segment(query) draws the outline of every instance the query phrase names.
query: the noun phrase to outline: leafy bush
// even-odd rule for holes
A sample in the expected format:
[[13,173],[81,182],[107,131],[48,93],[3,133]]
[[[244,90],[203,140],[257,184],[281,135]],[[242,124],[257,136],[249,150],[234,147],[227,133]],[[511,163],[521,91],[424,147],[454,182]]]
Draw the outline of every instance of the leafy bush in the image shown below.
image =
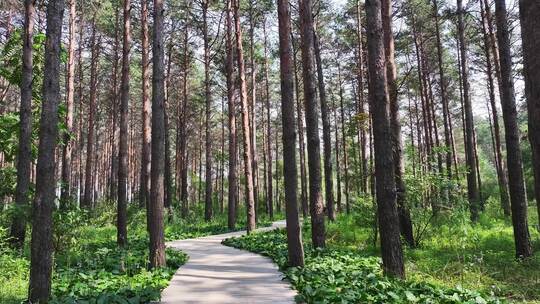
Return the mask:
[[286,236],[284,230],[275,230],[268,232],[251,234],[237,238],[231,238],[222,242],[226,245],[259,253],[268,256],[273,259],[284,272],[286,277],[299,292],[297,301],[311,303],[455,303],[500,303],[501,301],[493,297],[483,295],[477,292],[461,288],[445,288],[413,280],[403,281],[383,277],[379,258],[362,256],[351,250],[330,248],[323,250],[315,250],[308,245],[305,248],[305,268],[287,267],[287,257]]

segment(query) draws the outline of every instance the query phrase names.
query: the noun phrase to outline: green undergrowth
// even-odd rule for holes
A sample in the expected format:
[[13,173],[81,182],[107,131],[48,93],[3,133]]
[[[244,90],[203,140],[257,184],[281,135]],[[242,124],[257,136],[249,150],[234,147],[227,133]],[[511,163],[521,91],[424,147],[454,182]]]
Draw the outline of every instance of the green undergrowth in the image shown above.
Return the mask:
[[[139,221],[145,222],[143,216],[137,213],[131,215],[128,246],[121,251],[116,244],[116,228],[110,220],[115,217],[110,213],[95,217],[79,210],[56,214],[55,225],[54,246],[56,250],[53,273],[52,296],[51,303],[131,303],[145,303],[159,299],[161,290],[166,287],[176,269],[187,261],[187,255],[181,252],[167,249],[167,266],[159,269],[148,271],[148,245],[146,233],[140,226]],[[15,251],[4,244],[0,253],[0,287],[0,303],[21,303],[26,298],[30,261],[28,243],[22,251]]]
[[[484,294],[492,294],[516,303],[540,303],[540,235],[537,229],[536,205],[529,208],[529,228],[534,254],[531,258],[521,261],[515,258],[513,233],[511,220],[501,215],[497,203],[487,204],[486,209],[476,224],[470,223],[468,211],[445,213],[428,221],[418,220],[415,224],[415,230],[426,227],[423,233],[417,233],[419,244],[415,249],[404,247],[407,277],[412,280],[429,282],[441,286],[450,287],[461,286],[468,289],[477,290]],[[358,252],[373,256],[379,256],[378,246],[373,246],[373,231],[365,217],[355,215],[347,216],[339,216],[337,221],[328,224],[327,235],[330,246]]]
[[[188,256],[179,251],[167,249],[167,266],[156,270],[148,271],[148,238],[146,228],[146,213],[135,204],[130,204],[128,211],[128,246],[121,251],[116,244],[116,210],[114,205],[103,202],[93,211],[72,210],[67,212],[55,211],[53,245],[55,249],[52,290],[53,296],[52,303],[81,303],[86,304],[113,303],[146,303],[159,299],[161,290],[166,287],[175,271],[187,261]],[[8,243],[9,228],[11,216],[9,211],[0,214],[0,293],[0,304],[14,304],[23,302],[27,295],[30,261],[29,242],[31,236],[28,228],[25,246],[22,250],[11,249]],[[211,221],[205,222],[202,217],[203,209],[195,205],[189,217],[181,220],[178,209],[169,210],[165,218],[165,235],[167,241],[231,232],[227,227],[227,215],[218,213]],[[241,209],[238,216],[237,230],[243,229],[246,223]],[[258,222],[258,226],[269,226],[272,222],[262,214]]]
[[286,236],[284,230],[275,230],[269,232],[257,233],[237,238],[231,238],[224,241],[225,245],[248,250],[268,256],[273,259],[284,272],[285,276],[299,293],[296,301],[311,303],[478,303],[502,303],[495,297],[459,287],[451,288],[412,279],[404,281],[383,277],[379,257],[364,255],[356,251],[330,246],[324,250],[314,250],[309,244],[305,246],[305,268],[287,267],[287,259]]

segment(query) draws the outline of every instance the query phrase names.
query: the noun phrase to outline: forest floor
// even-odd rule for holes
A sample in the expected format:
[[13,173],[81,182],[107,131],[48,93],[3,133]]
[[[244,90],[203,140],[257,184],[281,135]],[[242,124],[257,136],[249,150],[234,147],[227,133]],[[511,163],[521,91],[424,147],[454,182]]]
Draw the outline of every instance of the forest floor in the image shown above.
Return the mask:
[[[188,262],[179,269],[172,279],[169,286],[162,293],[161,303],[294,303],[295,292],[286,281],[282,280],[283,276],[279,271],[277,266],[269,259],[260,255],[222,245],[223,239],[245,235],[245,230],[230,233],[170,242],[166,246],[186,253],[189,257]],[[260,228],[257,232],[265,231],[285,226],[285,221],[273,222],[272,227]]]
[[306,264],[303,269],[287,268],[286,236],[284,230],[279,230],[224,240],[227,245],[267,255],[275,261],[298,292],[300,301],[322,303],[358,302],[367,303],[498,303],[502,302],[523,303],[540,303],[540,234],[537,229],[536,206],[530,206],[530,231],[535,255],[529,259],[520,262],[515,259],[512,227],[510,219],[500,216],[497,206],[488,206],[479,222],[473,225],[466,210],[445,213],[434,219],[427,213],[423,218],[420,211],[414,210],[416,218],[415,226],[419,243],[417,248],[404,248],[407,277],[406,282],[383,278],[380,263],[379,245],[374,238],[373,215],[358,211],[353,215],[341,215],[327,226],[327,249],[315,251],[311,246],[309,221],[304,222],[303,232],[305,248]]
[[[51,304],[68,303],[147,303],[151,301],[159,300],[161,291],[168,286],[171,278],[178,268],[188,260],[188,256],[183,252],[167,248],[167,267],[152,271],[147,271],[148,257],[148,238],[146,230],[146,213],[135,204],[130,205],[128,212],[128,246],[124,251],[118,250],[116,242],[116,211],[113,204],[103,204],[91,212],[76,210],[65,212],[55,212],[54,225],[54,243],[55,253],[52,288],[53,298]],[[0,212],[0,294],[0,304],[21,304],[26,298],[27,294],[30,259],[29,241],[31,236],[28,230],[24,248],[20,250],[11,249],[8,240],[11,212]],[[165,236],[167,241],[193,238],[229,232],[226,214],[219,215],[209,223],[202,220],[202,210],[197,210],[187,219],[178,218],[176,210],[166,219]],[[258,227],[268,226],[271,222],[261,217]],[[239,216],[237,228],[245,227],[244,218]]]

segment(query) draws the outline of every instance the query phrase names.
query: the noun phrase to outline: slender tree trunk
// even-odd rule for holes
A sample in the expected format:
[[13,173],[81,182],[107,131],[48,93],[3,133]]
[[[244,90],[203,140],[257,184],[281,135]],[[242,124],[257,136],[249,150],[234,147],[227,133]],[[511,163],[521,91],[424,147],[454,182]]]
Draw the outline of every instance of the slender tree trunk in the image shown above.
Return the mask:
[[500,54],[501,82],[501,100],[507,150],[507,157],[509,181],[509,190],[511,202],[512,216],[516,254],[516,258],[526,258],[532,255],[532,250],[528,227],[527,204],[522,166],[522,160],[520,142],[519,127],[517,121],[517,114],[514,87],[512,75],[512,62],[506,6],[505,0],[495,0],[496,12],[497,36],[499,42]]
[[304,218],[307,218],[309,206],[308,205],[307,182],[307,175],[305,161],[305,152],[304,129],[304,122],[302,108],[300,98],[300,84],[298,74],[298,70],[295,47],[294,40],[295,40],[291,32],[291,36],[293,51],[293,63],[294,67],[295,87],[295,93],[297,112],[297,119],[298,131],[300,155],[301,195],[300,194],[301,202],[302,214]]
[[346,130],[345,125],[344,102],[344,96],[342,79],[341,74],[341,67],[338,61],[338,79],[339,89],[340,111],[340,120],[342,132],[342,146],[344,157],[343,155],[344,162],[344,166],[345,198],[346,213],[350,215],[351,207],[350,209],[349,180],[349,167],[348,158]]
[[404,168],[401,135],[401,124],[399,118],[398,89],[396,81],[397,75],[397,70],[394,58],[394,40],[391,26],[392,22],[392,9],[390,0],[382,0],[382,23],[384,34],[384,41],[386,64],[386,68],[390,108],[390,116],[391,136],[393,147],[392,152],[394,160],[394,170],[396,186],[397,208],[399,220],[400,231],[408,245],[412,247],[416,246],[413,234],[413,230],[410,212],[406,204],[406,188],[403,179]]
[[491,58],[489,34],[486,28],[486,12],[483,1],[480,1],[482,20],[482,26],[484,42],[484,51],[486,59],[486,73],[488,80],[489,103],[493,119],[493,130],[495,162],[498,180],[501,205],[505,216],[510,216],[510,200],[508,192],[508,183],[503,163],[502,155],[499,120],[495,97],[495,89],[493,77],[493,71]]
[[61,184],[62,183],[60,203],[61,205],[61,209],[66,209],[69,203],[71,192],[71,181],[70,177],[72,169],[72,143],[70,138],[73,131],[74,83],[75,65],[74,59],[75,59],[76,11],[76,5],[75,0],[69,0],[70,13],[69,14],[69,35],[66,82],[66,127],[67,131],[63,139]]
[[540,48],[540,31],[537,30],[540,26],[540,3],[533,0],[519,0],[520,11],[521,31],[524,65],[523,71],[525,82],[525,93],[527,101],[528,123],[528,135],[532,150],[534,179],[534,187],[537,204],[538,216],[540,221],[540,69],[537,68],[540,66],[540,57],[537,52]]
[[131,0],[124,0],[123,17],[124,22],[123,31],[122,71],[121,89],[120,92],[120,125],[119,148],[118,187],[117,242],[120,247],[125,247],[127,244],[127,190],[128,168],[128,120],[130,85],[129,86],[130,76],[130,69],[131,25],[130,20]]
[[150,91],[149,48],[148,11],[147,0],[141,0],[141,47],[142,55],[141,59],[142,79],[142,121],[141,125],[142,129],[141,169],[140,174],[139,203],[140,207],[147,205],[150,199],[151,148],[151,125],[152,105],[150,99]]
[[154,0],[153,50],[152,99],[152,123],[151,150],[151,180],[150,201],[148,205],[147,215],[147,219],[149,234],[149,248],[150,252],[149,257],[151,269],[165,266],[166,262],[164,238],[163,210],[164,206],[164,177],[165,155],[165,133],[164,88],[164,50],[163,41],[164,15],[163,0]]
[[118,154],[119,137],[118,118],[119,109],[118,100],[118,67],[120,59],[119,58],[119,13],[119,4],[116,5],[115,13],[114,47],[113,65],[112,76],[111,101],[113,105],[111,114],[112,118],[111,145],[112,146],[110,167],[111,171],[110,179],[109,198],[113,200],[117,199],[118,188],[117,190],[118,182],[118,161],[119,163]]
[[287,229],[287,245],[288,250],[289,266],[295,266],[302,267],[304,264],[304,256],[301,232],[298,215],[297,194],[297,186],[296,143],[294,108],[294,100],[293,57],[291,38],[291,24],[289,14],[289,5],[288,1],[282,0],[278,0],[279,40],[280,64],[282,120],[283,140],[284,176],[285,186],[285,197]]
[[204,60],[205,78],[204,82],[205,88],[205,98],[206,102],[205,113],[205,136],[206,140],[205,145],[206,154],[205,163],[205,220],[207,221],[211,220],[213,214],[212,201],[212,156],[211,115],[212,97],[210,80],[210,49],[208,33],[208,28],[207,15],[209,2],[207,0],[202,1],[203,25],[204,55]]
[[317,73],[318,88],[321,107],[321,112],[323,128],[323,154],[325,186],[326,211],[330,221],[335,220],[334,206],[333,183],[332,157],[331,148],[332,148],[331,141],[331,136],[329,112],[326,97],[326,91],[325,87],[321,56],[320,43],[318,34],[314,30],[314,49]]
[[[32,155],[31,151],[32,141],[32,99],[33,87],[32,83],[33,77],[33,34],[35,7],[35,0],[24,0],[25,9],[24,34],[21,83],[21,102],[19,112],[20,125],[19,142],[19,147],[17,157],[17,182],[15,192],[15,203],[18,208],[23,208],[28,205],[32,162]],[[14,213],[10,234],[13,244],[18,248],[23,248],[26,232],[26,217],[22,211]]]
[[318,121],[318,112],[315,79],[314,76],[315,57],[313,48],[314,44],[314,34],[312,8],[312,0],[299,0],[299,7],[301,34],[302,52],[302,64],[304,87],[304,98],[306,113],[306,123],[308,142],[309,191],[310,210],[312,229],[312,238],[313,246],[317,248],[321,248],[325,247],[325,234],[324,207],[322,199],[321,178],[320,149],[320,145]]
[[457,0],[458,20],[458,30],[460,45],[461,68],[464,108],[465,115],[466,143],[466,156],[468,171],[467,175],[468,199],[470,204],[471,218],[474,222],[478,220],[480,203],[479,191],[477,183],[476,160],[474,152],[474,126],[473,115],[470,97],[470,85],[468,79],[467,46],[466,46],[463,15],[464,15],[462,0]]
[[378,127],[373,128],[375,155],[376,196],[379,227],[381,238],[381,249],[384,271],[387,275],[404,278],[405,274],[401,244],[400,239],[399,220],[396,202],[395,166],[392,155],[393,142],[386,140],[392,137],[392,129],[388,109],[390,103],[387,85],[387,75],[385,61],[383,26],[381,10],[381,0],[370,0],[366,2],[368,57],[369,84],[370,90],[370,107],[373,118],[373,124]]
[[[364,95],[364,53],[362,37],[361,18],[361,12],[360,1],[357,0],[356,5],[357,12],[356,13],[356,33],[358,46],[356,51],[357,55],[357,87],[358,91],[357,95],[358,101],[358,113],[365,118],[366,115],[364,107],[365,100]],[[359,131],[361,155],[361,191],[365,193],[367,189],[368,170],[366,152],[366,130],[365,126],[358,124]],[[345,147],[342,148],[346,154]]]
[[[268,210],[270,218],[273,219],[274,213],[273,206],[272,163],[271,134],[271,115],[270,92],[269,76],[268,47],[267,35],[266,26],[266,20],[265,20],[263,29],[264,31],[264,44],[265,66],[266,109],[267,123],[266,146],[267,144],[267,160],[268,164],[267,169],[267,202]],[[286,39],[288,39],[289,47],[289,54],[287,54],[289,60],[291,59],[290,56],[292,51],[292,47],[290,44],[290,37]],[[290,36],[290,23],[289,28],[286,34]],[[294,94],[294,82],[293,85],[291,93]],[[293,105],[293,120],[294,118],[294,103]],[[296,139],[294,139],[293,148],[295,145]],[[276,159],[280,159],[279,158],[276,154]],[[293,67],[290,65],[289,70]],[[288,7],[287,9],[286,13],[288,13]],[[296,160],[294,164],[296,167]],[[295,186],[296,188],[297,182],[296,181]],[[296,190],[295,192],[295,199],[296,197]],[[293,123],[293,129],[294,127],[294,121]],[[294,102],[294,98],[292,101]],[[296,179],[296,173],[295,176]]]
[[245,66],[242,42],[242,35],[239,11],[239,0],[234,0],[234,10],[237,56],[240,87],[240,99],[242,111],[242,118],[243,140],[244,150],[243,148],[245,173],[246,187],[247,232],[249,233],[254,230],[256,226],[255,213],[255,202],[253,185],[252,160],[251,161],[252,152],[249,122],[249,111],[247,97],[247,92],[245,76]]
[[187,134],[186,130],[187,122],[188,88],[188,81],[190,61],[189,36],[189,23],[186,17],[185,24],[184,47],[183,78],[182,92],[183,98],[180,120],[181,120],[179,134],[180,132],[180,143],[181,163],[180,167],[181,173],[181,189],[180,193],[181,211],[182,218],[186,218],[188,215],[188,165],[187,140]]
[[228,126],[229,130],[228,141],[229,141],[228,148],[229,159],[228,166],[228,225],[229,229],[234,229],[236,222],[236,203],[238,199],[236,190],[237,188],[237,157],[237,151],[236,116],[236,112],[233,82],[234,67],[233,56],[233,32],[232,9],[232,0],[226,0],[227,9],[226,24],[227,29],[226,36],[226,73],[227,89],[228,111]]
[[64,7],[64,0],[50,0],[47,5],[47,19],[43,89],[39,135],[38,159],[37,163],[35,197],[33,203],[31,254],[28,300],[33,303],[47,303],[51,294],[52,259],[53,255],[52,215],[54,206],[56,180],[55,175],[56,160],[55,151],[58,135],[58,103],[61,98],[60,89],[60,61],[62,26]]
[[252,162],[253,182],[255,202],[255,206],[256,218],[257,218],[259,194],[259,189],[258,180],[259,175],[258,168],[258,159],[256,133],[257,128],[256,113],[256,90],[257,86],[256,79],[256,70],[254,50],[255,43],[254,40],[254,32],[255,22],[254,9],[253,5],[255,1],[253,0],[249,0],[249,20],[250,28],[249,26],[250,54],[250,64],[251,68],[250,75],[251,88],[250,105],[249,103],[250,111],[251,135],[252,157]]
[[95,124],[96,126],[95,118],[96,110],[97,88],[97,69],[100,50],[100,42],[95,40],[101,40],[96,37],[96,20],[94,15],[92,25],[91,50],[92,49],[90,74],[90,96],[88,112],[88,124],[87,143],[85,176],[84,197],[82,203],[82,207],[87,208],[93,208],[93,191],[94,189],[92,181],[93,170],[95,165],[94,163],[94,159],[96,151],[95,146]]
[[337,114],[337,107],[335,103],[335,99],[333,97],[332,102],[334,121],[335,140],[334,141],[335,145],[336,161],[336,181],[337,185],[336,186],[337,198],[336,203],[337,201],[337,208],[338,212],[342,212],[342,196],[341,173],[340,156],[339,149],[340,151],[339,131],[338,122],[339,122]]
[[450,127],[450,123],[447,88],[443,59],[443,48],[440,35],[439,13],[438,8],[437,0],[433,0],[433,11],[435,26],[437,49],[437,54],[439,74],[439,83],[441,98],[443,113],[444,137],[446,149],[445,155],[446,169],[446,175],[450,180],[452,176],[452,157]]

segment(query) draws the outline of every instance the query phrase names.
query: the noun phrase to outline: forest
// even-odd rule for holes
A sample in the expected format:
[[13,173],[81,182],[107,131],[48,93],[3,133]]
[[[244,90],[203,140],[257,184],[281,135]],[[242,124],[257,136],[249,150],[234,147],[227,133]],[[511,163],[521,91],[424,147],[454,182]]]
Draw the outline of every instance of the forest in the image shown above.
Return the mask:
[[16,0],[0,0],[0,303],[82,303],[86,304],[119,303],[540,303],[540,0]]

